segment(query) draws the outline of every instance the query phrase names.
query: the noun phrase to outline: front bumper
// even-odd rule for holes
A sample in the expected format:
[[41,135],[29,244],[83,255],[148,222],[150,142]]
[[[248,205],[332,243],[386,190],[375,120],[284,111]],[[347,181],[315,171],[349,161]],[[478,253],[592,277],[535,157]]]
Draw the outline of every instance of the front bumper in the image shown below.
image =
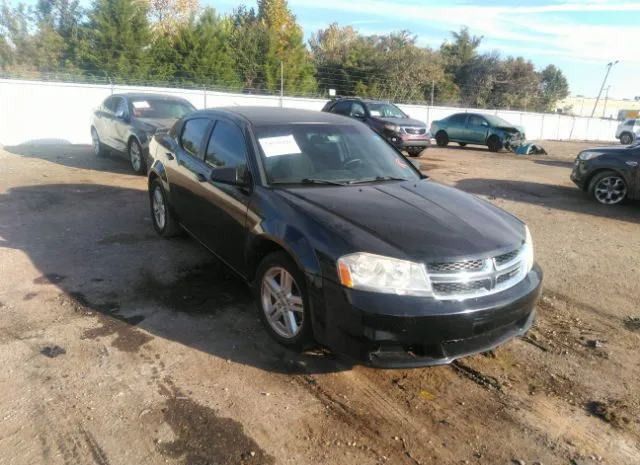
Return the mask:
[[450,301],[419,297],[382,294],[351,290],[325,280],[324,289],[326,328],[320,341],[334,351],[345,355],[366,365],[397,368],[447,364],[458,358],[489,350],[514,337],[524,334],[531,326],[535,318],[535,305],[541,291],[542,279],[542,270],[536,265],[523,281],[500,293],[463,301]]
[[578,160],[574,164],[570,178],[580,189],[585,190],[589,186],[586,186],[586,182],[588,169],[587,163]]
[[404,150],[408,148],[414,148],[412,147],[427,149],[431,144],[431,138],[428,132],[424,135],[419,135],[399,134],[395,133],[391,135],[387,135],[387,140],[397,148],[400,150]]

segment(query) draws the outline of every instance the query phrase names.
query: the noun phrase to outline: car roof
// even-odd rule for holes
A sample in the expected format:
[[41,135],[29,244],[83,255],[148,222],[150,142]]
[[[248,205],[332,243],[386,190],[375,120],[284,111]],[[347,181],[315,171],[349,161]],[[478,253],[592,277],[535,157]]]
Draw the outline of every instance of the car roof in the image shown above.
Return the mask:
[[255,106],[239,106],[237,107],[223,107],[200,110],[190,114],[190,116],[197,115],[205,115],[213,117],[221,113],[234,119],[240,119],[254,126],[263,126],[279,124],[308,123],[349,124],[355,123],[346,117],[324,112],[298,109],[273,107]]
[[150,99],[167,100],[184,101],[188,101],[184,98],[165,94],[147,93],[139,92],[137,93],[120,93],[114,94],[110,97],[125,97],[129,99]]

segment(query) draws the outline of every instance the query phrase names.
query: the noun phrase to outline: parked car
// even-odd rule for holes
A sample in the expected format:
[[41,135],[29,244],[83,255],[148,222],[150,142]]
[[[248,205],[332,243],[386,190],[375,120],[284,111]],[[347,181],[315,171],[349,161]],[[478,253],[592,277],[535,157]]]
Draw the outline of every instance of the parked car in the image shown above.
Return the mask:
[[620,140],[621,144],[627,145],[631,144],[635,140],[637,140],[640,135],[640,119],[627,119],[619,124],[617,128],[615,137]]
[[587,149],[578,154],[570,178],[578,187],[587,192],[600,203],[607,205],[621,204],[626,199],[640,199],[640,140],[636,140],[635,144],[627,146],[599,147]]
[[155,158],[148,177],[149,195],[154,228],[163,237],[173,236],[184,229],[251,284],[262,321],[273,338],[288,347],[301,348],[314,341],[372,366],[416,366],[448,363],[459,357],[484,351],[526,332],[533,322],[543,271],[535,264],[531,236],[524,223],[490,203],[429,179],[379,136],[360,123],[337,115],[300,110],[258,107],[235,107],[198,111],[180,120],[167,134],[157,134],[150,146]]
[[386,102],[356,98],[337,98],[330,101],[323,107],[322,111],[347,116],[362,121],[400,150],[406,150],[410,156],[417,156],[431,145],[431,136],[428,131],[425,123],[418,120],[412,119],[396,106]]
[[442,147],[446,146],[451,142],[456,142],[463,147],[470,144],[486,145],[491,152],[496,152],[503,148],[512,149],[517,147],[525,141],[526,137],[524,128],[512,124],[494,115],[470,113],[456,113],[441,120],[432,122],[430,132],[435,137],[437,145]]
[[165,95],[137,93],[111,95],[94,111],[91,123],[91,134],[94,153],[99,156],[110,150],[128,157],[134,172],[145,175],[149,166],[148,153],[148,145],[154,133],[159,130],[168,130],[178,119],[195,110],[194,106],[185,99]]

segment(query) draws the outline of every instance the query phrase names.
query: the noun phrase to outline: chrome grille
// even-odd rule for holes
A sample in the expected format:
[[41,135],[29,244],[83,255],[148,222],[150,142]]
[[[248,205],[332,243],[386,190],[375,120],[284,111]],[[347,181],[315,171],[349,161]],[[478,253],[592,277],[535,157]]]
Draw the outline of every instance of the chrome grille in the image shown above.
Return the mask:
[[434,283],[433,288],[436,293],[440,295],[453,295],[451,294],[462,295],[478,291],[483,289],[487,291],[491,289],[491,279],[483,279],[485,280],[473,281],[465,283],[459,282]]
[[526,276],[527,271],[525,267],[523,249],[521,248],[498,256],[452,262],[435,262],[427,264],[427,269],[432,285],[434,296],[439,299],[448,300],[462,300],[497,293],[518,283]]
[[498,267],[503,265],[511,261],[516,258],[519,253],[519,250],[515,250],[508,253],[500,255],[494,258],[495,262]]
[[478,271],[483,269],[485,265],[485,260],[480,259],[478,260],[469,260],[457,262],[448,262],[432,263],[427,266],[428,271],[436,273],[454,273],[466,271]]
[[426,134],[426,128],[408,127],[403,127],[404,131],[408,134],[415,135],[422,135]]

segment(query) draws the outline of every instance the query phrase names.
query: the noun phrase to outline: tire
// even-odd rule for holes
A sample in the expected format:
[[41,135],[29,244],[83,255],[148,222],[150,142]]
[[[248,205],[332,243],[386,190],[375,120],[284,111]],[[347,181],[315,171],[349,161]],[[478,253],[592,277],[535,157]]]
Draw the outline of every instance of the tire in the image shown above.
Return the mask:
[[160,180],[157,178],[151,182],[149,189],[149,195],[151,216],[154,228],[158,235],[167,238],[181,234],[182,229],[176,220],[171,210],[170,204],[168,203],[166,194]]
[[133,137],[128,144],[128,150],[129,160],[133,169],[134,173],[141,175],[146,173],[146,163],[142,149],[138,141]]
[[438,146],[443,147],[447,146],[449,142],[448,134],[444,131],[440,131],[435,135],[436,142]]
[[501,148],[502,150],[502,143],[500,139],[496,136],[495,135],[488,138],[487,144],[490,152],[498,152]]
[[460,142],[458,143],[460,147],[464,147],[468,144],[466,143],[464,143]]
[[[284,346],[299,351],[303,350],[313,343],[312,329],[307,292],[303,273],[288,255],[283,252],[277,252],[267,255],[258,266],[253,286],[257,306],[261,320],[271,337]],[[287,274],[291,280],[289,285],[282,283],[283,272]],[[295,308],[295,311],[284,310],[288,308]]]
[[408,155],[411,157],[419,157],[422,152],[424,149],[421,147],[408,147],[407,150]]
[[94,155],[99,157],[106,155],[106,150],[105,146],[101,142],[97,131],[95,127],[91,127],[92,144]]
[[603,171],[596,174],[589,183],[588,192],[596,201],[604,205],[617,205],[623,203],[628,194],[628,187],[623,177],[614,171]]
[[633,141],[633,136],[632,134],[628,132],[625,132],[620,135],[620,140],[621,144],[626,145],[630,145]]

